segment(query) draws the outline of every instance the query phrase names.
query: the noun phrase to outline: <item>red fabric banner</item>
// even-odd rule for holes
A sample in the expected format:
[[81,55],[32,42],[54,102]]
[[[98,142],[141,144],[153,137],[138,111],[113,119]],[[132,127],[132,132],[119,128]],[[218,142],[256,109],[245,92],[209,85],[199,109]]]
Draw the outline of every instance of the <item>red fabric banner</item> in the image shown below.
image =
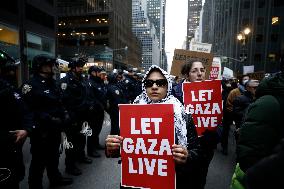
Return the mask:
[[121,149],[121,157],[122,161],[121,170],[121,182],[123,186],[132,187],[140,187],[154,189],[175,189],[175,166],[171,151],[171,147],[175,142],[174,119],[174,112],[172,104],[162,104],[140,105],[131,104],[131,105],[119,105],[120,115],[120,135],[124,137]]
[[201,136],[206,129],[211,130],[217,130],[217,125],[221,124],[222,120],[223,106],[222,108],[221,80],[207,80],[209,81],[197,82],[187,82],[183,83],[184,102],[185,110],[193,115],[193,119],[197,130],[198,136]]

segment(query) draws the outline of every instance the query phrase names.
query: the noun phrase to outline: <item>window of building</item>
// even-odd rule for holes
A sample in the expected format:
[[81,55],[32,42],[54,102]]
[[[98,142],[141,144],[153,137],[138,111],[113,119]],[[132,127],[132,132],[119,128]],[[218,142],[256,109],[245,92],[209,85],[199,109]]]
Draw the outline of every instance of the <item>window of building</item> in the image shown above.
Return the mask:
[[271,41],[273,42],[277,42],[278,40],[278,34],[271,34]]
[[18,31],[9,27],[2,25],[0,25],[0,42],[6,43],[6,45],[18,45],[19,43],[19,38]]
[[54,29],[55,27],[55,25],[54,16],[48,14],[44,12],[29,4],[27,4],[26,7],[26,15],[28,19],[43,26],[50,27],[48,28]]
[[278,16],[274,16],[273,18],[272,16],[272,25],[279,25],[279,23],[280,21]]
[[258,3],[258,8],[264,8],[265,6],[265,0],[259,0]]
[[282,0],[274,0],[274,7],[284,7],[284,1]]
[[16,59],[19,58],[19,32],[16,28],[12,28],[8,26],[5,26],[0,24],[0,49],[5,51],[11,56]]
[[261,54],[255,54],[254,59],[255,62],[260,62],[261,60]]
[[243,18],[242,21],[242,25],[245,27],[249,25],[249,18]]
[[276,54],[272,53],[269,53],[268,57],[269,61],[274,62],[276,61]]
[[245,1],[244,4],[243,8],[244,6],[244,9],[249,9],[250,7],[250,1]]
[[256,37],[256,42],[259,43],[263,42],[263,35],[261,34],[257,34]]
[[257,25],[264,25],[264,18],[262,17],[258,17],[257,20]]

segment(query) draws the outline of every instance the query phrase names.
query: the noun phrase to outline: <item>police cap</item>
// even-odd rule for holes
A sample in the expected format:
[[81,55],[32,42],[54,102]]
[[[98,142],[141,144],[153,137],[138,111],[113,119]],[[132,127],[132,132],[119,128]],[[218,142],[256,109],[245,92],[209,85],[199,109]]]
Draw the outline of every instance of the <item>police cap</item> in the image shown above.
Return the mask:
[[39,72],[41,67],[45,65],[49,65],[52,66],[57,65],[57,63],[56,59],[49,55],[45,54],[41,54],[36,56],[35,56],[32,61],[32,70],[35,72]]
[[87,61],[81,58],[79,58],[79,59],[71,61],[68,65],[69,68],[73,69],[77,67],[84,67],[84,65],[85,65]]
[[99,66],[91,66],[88,71],[89,75],[90,74],[94,71],[95,72],[105,72],[105,69],[103,67]]

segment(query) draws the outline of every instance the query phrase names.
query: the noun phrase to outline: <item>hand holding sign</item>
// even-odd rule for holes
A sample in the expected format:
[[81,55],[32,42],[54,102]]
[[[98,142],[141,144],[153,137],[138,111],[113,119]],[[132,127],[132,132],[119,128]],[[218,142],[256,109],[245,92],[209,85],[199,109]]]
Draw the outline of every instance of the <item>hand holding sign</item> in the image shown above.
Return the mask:
[[112,156],[117,154],[119,149],[120,149],[121,144],[123,140],[123,137],[116,135],[108,135],[105,141],[106,143],[106,155],[108,156]]
[[178,145],[174,144],[173,146],[172,144],[172,149],[173,157],[175,161],[175,163],[180,164],[182,164],[186,162],[188,157],[188,152],[186,148],[181,145]]

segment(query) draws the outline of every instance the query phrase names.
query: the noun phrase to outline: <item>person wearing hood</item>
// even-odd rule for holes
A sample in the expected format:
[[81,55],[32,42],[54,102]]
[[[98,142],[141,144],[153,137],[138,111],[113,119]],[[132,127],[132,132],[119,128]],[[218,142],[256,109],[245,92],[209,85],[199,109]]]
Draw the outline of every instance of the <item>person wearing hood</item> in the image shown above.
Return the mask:
[[[262,159],[272,154],[276,146],[284,136],[283,118],[284,112],[284,73],[280,72],[273,76],[268,78],[263,79],[256,90],[256,101],[249,106],[247,112],[245,116],[245,120],[240,129],[240,133],[238,142],[237,147],[237,161],[238,163],[236,167],[240,170],[233,177],[231,188],[236,188],[235,186],[239,183],[245,186],[244,180],[246,171],[251,168],[255,165]],[[268,174],[268,172],[263,172],[260,174]],[[271,187],[274,183],[270,183]],[[263,182],[268,182],[264,180]]]
[[[172,145],[173,157],[176,164],[177,188],[183,188],[184,186],[188,186],[194,189],[195,188],[194,183],[195,185],[194,173],[192,172],[190,167],[195,164],[194,162],[198,159],[199,153],[199,144],[196,129],[190,114],[186,114],[183,106],[178,99],[171,95],[172,89],[172,85],[170,75],[158,66],[153,65],[149,69],[142,81],[142,88],[143,92],[138,96],[136,98],[133,103],[136,104],[148,104],[165,103],[174,105],[174,118],[176,137],[176,142]],[[119,150],[122,142],[124,138],[118,135],[108,135],[106,141],[106,153],[107,157],[112,157],[119,154]]]

